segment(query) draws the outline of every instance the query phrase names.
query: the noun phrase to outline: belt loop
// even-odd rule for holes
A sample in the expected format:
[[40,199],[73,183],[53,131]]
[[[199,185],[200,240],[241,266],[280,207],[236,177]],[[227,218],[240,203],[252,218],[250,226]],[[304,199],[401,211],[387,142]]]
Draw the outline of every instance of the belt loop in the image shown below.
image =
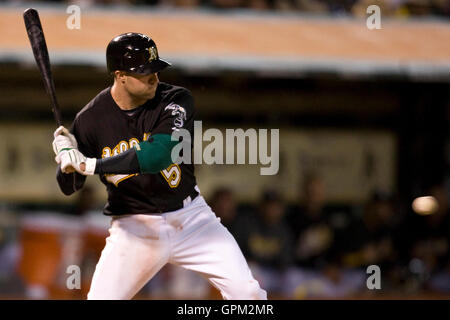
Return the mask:
[[192,200],[191,201],[191,196],[189,196],[184,200],[183,201],[183,208],[190,204],[190,203]]

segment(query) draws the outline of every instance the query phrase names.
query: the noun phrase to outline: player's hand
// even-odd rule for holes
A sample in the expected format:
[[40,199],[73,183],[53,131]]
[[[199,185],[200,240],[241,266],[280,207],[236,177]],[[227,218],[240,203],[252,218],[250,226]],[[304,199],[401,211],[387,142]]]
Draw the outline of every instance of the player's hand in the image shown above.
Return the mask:
[[61,171],[64,173],[71,173],[75,171],[83,175],[93,175],[95,171],[96,162],[96,158],[87,158],[77,149],[72,149],[68,150],[64,150],[59,154],[57,162],[61,165]]
[[55,160],[58,164],[59,162],[58,158],[61,152],[65,150],[75,149],[79,146],[77,146],[77,142],[75,138],[64,126],[60,126],[59,128],[55,130],[54,135],[54,139],[52,144],[54,152],[56,156]]

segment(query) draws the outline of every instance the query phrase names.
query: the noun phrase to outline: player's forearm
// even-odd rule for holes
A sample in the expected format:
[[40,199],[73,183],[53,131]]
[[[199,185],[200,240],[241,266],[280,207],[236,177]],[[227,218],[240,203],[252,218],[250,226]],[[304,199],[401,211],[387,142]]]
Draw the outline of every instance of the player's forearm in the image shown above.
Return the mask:
[[62,192],[66,195],[70,195],[82,188],[86,179],[86,176],[84,176],[76,172],[72,173],[66,174],[61,171],[60,164],[57,169],[57,181],[60,188]]
[[133,148],[116,156],[102,159],[97,159],[96,163],[95,172],[97,174],[113,174],[156,173],[167,168],[172,164],[171,154],[172,148],[179,142],[175,141],[171,141],[171,136],[166,134],[157,134],[148,141],[141,142],[138,148]]
[[136,150],[133,148],[124,152],[119,155],[102,159],[97,159],[94,173],[99,175],[106,174],[129,174],[140,173],[140,168],[136,153]]

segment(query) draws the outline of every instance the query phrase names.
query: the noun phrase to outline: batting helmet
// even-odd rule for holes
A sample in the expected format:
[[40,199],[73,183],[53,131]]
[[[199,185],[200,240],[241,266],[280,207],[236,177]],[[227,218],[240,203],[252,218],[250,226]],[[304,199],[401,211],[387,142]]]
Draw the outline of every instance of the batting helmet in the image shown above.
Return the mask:
[[130,33],[132,32],[122,34],[116,37],[109,42],[106,52],[107,68],[109,72],[113,72],[117,70],[141,74],[148,74],[160,72],[171,64],[161,59],[160,60],[155,42],[148,36],[138,33]]

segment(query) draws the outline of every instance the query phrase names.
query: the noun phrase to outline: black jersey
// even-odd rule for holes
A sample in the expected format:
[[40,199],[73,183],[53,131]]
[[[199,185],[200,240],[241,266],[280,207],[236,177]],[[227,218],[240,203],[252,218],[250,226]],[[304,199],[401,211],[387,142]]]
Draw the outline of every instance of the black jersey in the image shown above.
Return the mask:
[[[189,91],[184,88],[160,82],[154,98],[130,112],[124,112],[115,102],[110,92],[111,87],[107,88],[101,92],[84,107],[77,115],[73,123],[71,130],[78,142],[78,149],[86,156],[92,158],[105,158],[120,154],[137,145],[142,141],[148,140],[151,135],[159,133],[172,134],[173,129],[180,128],[187,129],[193,138],[194,126],[194,101]],[[156,174],[107,174],[100,176],[101,181],[106,185],[108,194],[108,202],[103,210],[106,215],[141,214],[146,213],[161,213],[178,209],[183,206],[183,200],[189,197],[193,198],[197,195],[196,180],[194,174],[194,165],[182,163],[172,165]],[[71,188],[75,189],[79,188],[80,182],[75,183],[76,179],[85,177],[75,173],[73,179],[65,178],[67,184],[72,184]],[[175,111],[184,108],[185,116],[181,120],[179,114]],[[58,175],[69,176],[59,172]]]

